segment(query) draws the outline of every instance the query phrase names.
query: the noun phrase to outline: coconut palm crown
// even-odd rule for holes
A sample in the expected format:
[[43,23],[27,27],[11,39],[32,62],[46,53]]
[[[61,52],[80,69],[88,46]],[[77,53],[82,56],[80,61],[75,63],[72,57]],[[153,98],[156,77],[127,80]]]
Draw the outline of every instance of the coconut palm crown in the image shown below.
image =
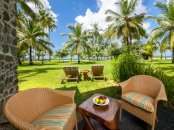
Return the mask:
[[88,42],[88,37],[90,36],[88,36],[86,31],[83,31],[82,26],[83,25],[78,23],[74,25],[68,25],[68,27],[71,31],[71,33],[67,34],[60,34],[63,36],[67,36],[69,39],[69,41],[65,42],[65,49],[70,50],[70,53],[76,54],[78,57],[78,63],[80,63],[80,55],[83,51],[83,53],[87,53],[89,49],[90,51],[91,49],[91,47]]
[[106,19],[106,21],[111,23],[106,32],[105,36],[109,37],[110,39],[121,38],[122,40],[127,46],[132,43],[133,38],[134,39],[138,40],[143,37],[146,37],[146,31],[143,26],[144,19],[145,17],[145,13],[136,14],[135,11],[137,5],[139,1],[140,0],[121,0],[120,2],[116,3],[120,10],[119,12],[116,12],[112,10],[107,10],[106,13],[108,15]]

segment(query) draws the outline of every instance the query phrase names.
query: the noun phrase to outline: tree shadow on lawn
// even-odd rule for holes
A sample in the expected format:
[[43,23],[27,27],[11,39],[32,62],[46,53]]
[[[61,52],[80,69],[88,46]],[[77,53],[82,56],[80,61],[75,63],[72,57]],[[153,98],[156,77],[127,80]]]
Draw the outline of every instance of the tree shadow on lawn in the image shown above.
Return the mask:
[[79,65],[92,64],[96,64],[96,62],[94,61],[91,61],[87,62],[81,62],[80,64],[73,62],[75,63],[71,63],[71,65]]
[[70,63],[75,61],[58,61],[55,63]]
[[18,72],[20,75],[24,75],[19,77],[24,78],[35,76],[38,74],[44,73],[48,73],[49,70],[59,70],[63,68],[58,67],[56,68],[38,68],[27,70],[18,70]]
[[20,82],[26,82],[28,80],[18,79],[18,82],[22,83]]
[[156,62],[148,62],[156,65],[160,64],[158,65],[163,64],[165,65],[166,63],[168,65],[174,65],[174,64],[171,63],[173,62],[169,63],[171,62],[164,62],[160,61],[162,62],[158,62],[154,61]]
[[20,67],[29,67],[42,66],[47,66],[56,65],[60,62],[50,62],[50,64],[48,63],[43,64],[41,63],[34,63],[34,65],[29,65],[28,63],[24,63],[21,65],[17,65]]

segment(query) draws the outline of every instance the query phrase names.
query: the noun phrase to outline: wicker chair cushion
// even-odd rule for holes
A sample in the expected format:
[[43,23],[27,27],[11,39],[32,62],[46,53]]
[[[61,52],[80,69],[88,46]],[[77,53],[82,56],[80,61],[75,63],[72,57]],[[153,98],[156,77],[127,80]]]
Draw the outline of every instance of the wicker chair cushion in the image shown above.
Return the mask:
[[153,105],[154,99],[146,95],[140,93],[134,92],[129,92],[125,94],[121,97],[124,99],[124,100],[136,106],[145,110],[149,112],[154,112],[154,107]]
[[66,105],[60,106],[47,112],[42,115],[32,123],[35,126],[39,127],[40,129],[49,130],[64,130],[68,121],[69,121],[73,114],[75,110],[75,104],[68,104]]

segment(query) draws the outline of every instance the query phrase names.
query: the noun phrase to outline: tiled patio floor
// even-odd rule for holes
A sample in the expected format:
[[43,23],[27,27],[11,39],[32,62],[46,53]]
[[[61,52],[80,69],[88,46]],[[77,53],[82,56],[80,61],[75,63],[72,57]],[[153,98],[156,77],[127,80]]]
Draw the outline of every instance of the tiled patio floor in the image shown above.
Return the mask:
[[[160,105],[159,104],[158,111],[158,122],[156,124],[155,130],[174,130],[174,109],[169,108],[167,109],[163,107]],[[120,130],[151,130],[151,126],[150,126],[144,122],[138,119],[127,112],[125,111],[123,111],[122,120],[120,122]],[[79,124],[79,128],[81,128],[83,124],[83,122],[82,120]],[[97,130],[108,130],[105,128],[97,128]]]

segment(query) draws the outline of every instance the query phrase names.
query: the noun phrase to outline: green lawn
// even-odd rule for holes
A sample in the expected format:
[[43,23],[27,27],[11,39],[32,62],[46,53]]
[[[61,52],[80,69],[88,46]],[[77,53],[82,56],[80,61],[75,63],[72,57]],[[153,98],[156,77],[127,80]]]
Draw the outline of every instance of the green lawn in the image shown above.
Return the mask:
[[[45,62],[44,66],[43,64],[42,66],[39,61],[34,65],[29,67],[28,63],[24,63],[24,65],[18,67],[19,88],[19,90],[23,90],[38,87],[36,88],[42,87],[46,87],[56,89],[72,90],[76,90],[76,96],[75,98],[77,105],[79,104],[92,95],[92,94],[97,93],[101,93],[112,97],[116,97],[120,96],[116,94],[116,88],[112,85],[113,81],[112,80],[112,73],[111,75],[112,69],[112,61],[108,61],[90,62],[84,62],[79,65],[75,62],[63,62],[54,61],[50,62]],[[81,69],[90,69],[92,64],[104,64],[105,68],[104,72],[108,79],[107,81],[101,80],[97,80],[93,82],[89,81],[83,81],[83,76],[82,78],[81,76],[82,81],[78,83],[74,82],[66,82],[65,84],[61,84],[61,79],[63,78],[64,74],[62,68],[62,66],[78,65],[80,70]]]
[[153,60],[153,62],[147,61],[145,61],[145,63],[150,64],[155,67],[159,67],[160,68],[169,76],[174,77],[174,64],[171,64],[171,60],[169,59],[162,60],[158,59],[154,59],[156,60]]
[[[113,86],[112,75],[112,61],[108,61],[88,62],[84,62],[79,65],[75,62],[63,62],[53,61],[51,62],[47,62],[43,65],[42,66],[40,62],[35,63],[35,65],[31,66],[28,65],[28,63],[24,63],[24,65],[18,67],[19,88],[21,90],[38,87],[46,87],[54,89],[72,90],[76,90],[76,93],[75,100],[77,104],[78,105],[93,94],[95,93],[99,93],[107,95],[115,98],[119,98],[120,94],[120,90]],[[93,82],[89,81],[83,81],[83,80],[78,83],[74,82],[66,82],[65,84],[61,84],[61,80],[64,75],[62,68],[62,66],[78,65],[80,69],[90,69],[92,64],[104,64],[105,68],[104,72],[106,76],[108,79],[107,81],[99,80]],[[160,60],[156,60],[152,63],[147,61],[144,63],[150,64],[154,65],[153,66],[162,68],[166,73],[169,76],[173,76],[174,78],[174,66],[172,63],[171,65],[171,60],[164,60],[162,61]]]

